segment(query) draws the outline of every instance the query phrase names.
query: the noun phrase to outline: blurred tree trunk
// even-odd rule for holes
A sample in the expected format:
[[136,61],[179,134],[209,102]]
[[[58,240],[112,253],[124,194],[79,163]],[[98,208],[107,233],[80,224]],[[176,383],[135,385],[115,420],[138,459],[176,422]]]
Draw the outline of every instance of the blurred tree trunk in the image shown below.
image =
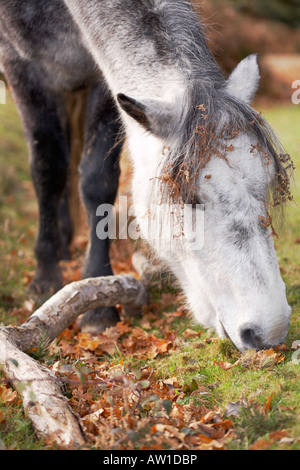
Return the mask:
[[67,117],[70,128],[70,151],[71,155],[70,159],[69,176],[69,206],[71,219],[73,227],[73,237],[80,235],[85,235],[87,232],[87,223],[85,210],[80,196],[79,181],[80,183],[79,170],[79,166],[83,150],[84,142],[84,127],[86,103],[89,90],[81,90],[79,91],[65,94],[65,101],[67,112]]

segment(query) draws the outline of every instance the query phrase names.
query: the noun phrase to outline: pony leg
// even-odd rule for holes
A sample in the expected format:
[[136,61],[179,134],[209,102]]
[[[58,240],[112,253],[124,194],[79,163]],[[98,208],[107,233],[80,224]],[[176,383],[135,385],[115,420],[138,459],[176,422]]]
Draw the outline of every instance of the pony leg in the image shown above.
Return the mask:
[[35,249],[37,266],[34,279],[29,288],[32,293],[39,294],[53,293],[62,287],[62,277],[58,262],[61,256],[61,243],[58,216],[61,199],[67,178],[68,163],[69,159],[65,134],[61,122],[61,111],[58,104],[63,101],[61,96],[57,96],[43,85],[43,77],[34,65],[17,57],[11,57],[4,61],[5,74],[7,78],[21,116],[26,139],[30,153],[30,167],[39,207],[39,226]]
[[73,233],[73,229],[71,217],[69,207],[69,186],[67,182],[65,187],[60,201],[59,210],[59,217],[58,215],[60,237],[61,245],[60,255],[62,260],[71,260],[70,247],[72,241]]
[[[109,257],[109,238],[102,240],[97,237],[96,227],[101,219],[95,215],[100,204],[114,204],[118,188],[120,171],[119,161],[122,145],[117,141],[120,130],[119,118],[114,103],[103,87],[99,86],[92,89],[87,103],[85,144],[83,157],[80,167],[82,197],[87,211],[90,230],[90,243],[83,272],[83,278],[113,275]],[[96,333],[117,323],[120,319],[116,310],[113,306],[100,308],[86,312],[81,321],[81,328],[85,331]]]

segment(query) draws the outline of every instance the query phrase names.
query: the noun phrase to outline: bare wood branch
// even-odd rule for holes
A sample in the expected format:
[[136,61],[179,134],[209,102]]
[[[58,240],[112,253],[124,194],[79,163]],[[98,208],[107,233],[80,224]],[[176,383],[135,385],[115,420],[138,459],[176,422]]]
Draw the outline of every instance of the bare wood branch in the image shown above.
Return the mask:
[[120,304],[126,305],[130,308],[134,309],[147,303],[148,295],[145,286],[131,275],[118,275],[113,276],[90,278],[70,283],[55,294],[38,309],[33,314],[26,323],[18,327],[8,327],[11,333],[17,346],[24,351],[34,347],[38,347],[41,343],[48,344],[61,334],[79,315],[91,309],[99,307]]
[[0,327],[0,366],[5,374],[7,379],[17,390],[22,398],[24,407],[38,436],[63,447],[76,447],[84,445],[85,439],[79,420],[71,409],[66,398],[62,394],[56,378],[46,367],[33,359],[24,352],[43,343],[47,345],[62,333],[81,313],[94,308],[119,304],[127,305],[127,312],[131,309],[135,312],[137,308],[147,303],[148,295],[144,284],[130,275],[114,276],[84,279],[67,285],[48,300],[20,327]]
[[5,328],[0,328],[0,358],[1,368],[9,381],[19,393],[22,398],[24,408],[39,438],[44,438],[46,442],[55,443],[61,447],[73,448],[83,446],[85,442],[84,434],[82,430],[78,419],[71,409],[66,398],[62,395],[55,376],[45,367],[17,348],[15,344],[11,341],[10,335]]

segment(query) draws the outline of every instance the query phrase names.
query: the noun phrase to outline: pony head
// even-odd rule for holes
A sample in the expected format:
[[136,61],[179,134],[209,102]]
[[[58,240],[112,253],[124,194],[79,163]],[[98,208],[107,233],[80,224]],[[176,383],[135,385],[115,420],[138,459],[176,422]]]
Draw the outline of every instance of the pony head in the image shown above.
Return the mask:
[[156,252],[171,268],[183,289],[188,305],[197,321],[207,327],[214,327],[220,336],[228,336],[239,349],[272,347],[284,340],[288,330],[291,311],[286,299],[285,286],[281,278],[273,241],[274,230],[268,207],[283,202],[284,197],[290,198],[288,171],[289,161],[276,137],[264,119],[249,106],[259,84],[259,72],[256,55],[252,55],[240,63],[223,84],[197,79],[183,81],[170,99],[142,99],[119,94],[118,102],[127,124],[129,146],[134,165],[133,194],[138,222],[142,233]]

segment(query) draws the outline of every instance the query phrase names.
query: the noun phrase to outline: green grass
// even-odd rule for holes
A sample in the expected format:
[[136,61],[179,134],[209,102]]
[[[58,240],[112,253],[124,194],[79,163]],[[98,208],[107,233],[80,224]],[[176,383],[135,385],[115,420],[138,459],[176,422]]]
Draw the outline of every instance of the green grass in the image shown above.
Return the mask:
[[288,339],[293,340],[300,339],[300,236],[300,146],[299,124],[300,116],[300,105],[291,105],[293,106],[265,110],[264,115],[272,125],[281,139],[287,152],[291,155],[296,167],[294,175],[294,182],[292,186],[295,203],[290,204],[287,210],[285,224],[279,232],[279,238],[275,243],[278,257],[283,279],[286,283],[288,300],[293,310],[290,332]]
[[[248,406],[239,417],[234,417],[236,437],[231,444],[231,449],[247,449],[260,438],[268,439],[269,433],[285,428],[294,441],[282,444],[273,442],[271,449],[299,449],[300,423],[299,403],[300,399],[299,375],[300,365],[292,362],[293,351],[284,352],[285,360],[274,367],[245,367],[240,364],[225,372],[215,363],[221,361],[233,362],[244,357],[227,341],[204,341],[216,333],[205,330],[197,339],[185,339],[181,333],[191,325],[189,319],[179,318],[171,326],[178,331],[178,347],[176,351],[146,362],[164,379],[175,374],[191,393],[186,393],[182,400],[224,411],[229,402],[246,401]],[[34,269],[34,238],[37,225],[36,203],[33,194],[28,162],[28,154],[19,119],[14,104],[8,94],[8,103],[0,107],[0,309],[0,322],[7,324],[25,321],[22,306],[26,298],[26,273]],[[291,204],[288,209],[285,225],[279,232],[276,246],[283,278],[286,283],[289,302],[293,309],[290,332],[285,342],[287,346],[300,339],[300,243],[296,241],[300,236],[300,213],[296,204]],[[44,444],[35,440],[30,423],[24,415],[20,404],[5,405],[0,399],[0,437],[8,449],[42,449]],[[263,114],[273,126],[296,164],[295,181],[300,182],[300,143],[299,130],[300,106],[292,106],[268,108]],[[123,365],[129,370],[137,370],[144,365],[143,361],[126,357]],[[298,186],[294,190],[295,201],[300,203],[300,190]],[[271,395],[272,399],[268,412],[263,412]],[[192,327],[201,331],[201,326]]]
[[24,417],[24,413],[21,404],[12,406],[3,406],[0,401],[1,420],[0,429],[0,437],[8,450],[43,450],[44,446],[42,441],[37,441],[34,436],[30,420],[26,417]]
[[13,307],[20,308],[25,298],[24,292],[25,288],[24,279],[27,273],[34,268],[33,246],[37,223],[37,204],[33,194],[28,158],[28,152],[19,116],[11,97],[8,92],[6,105],[0,105],[0,225],[1,229],[0,248],[0,257],[2,273],[0,288],[0,322],[8,323],[15,320],[15,316],[11,317],[9,313]]

